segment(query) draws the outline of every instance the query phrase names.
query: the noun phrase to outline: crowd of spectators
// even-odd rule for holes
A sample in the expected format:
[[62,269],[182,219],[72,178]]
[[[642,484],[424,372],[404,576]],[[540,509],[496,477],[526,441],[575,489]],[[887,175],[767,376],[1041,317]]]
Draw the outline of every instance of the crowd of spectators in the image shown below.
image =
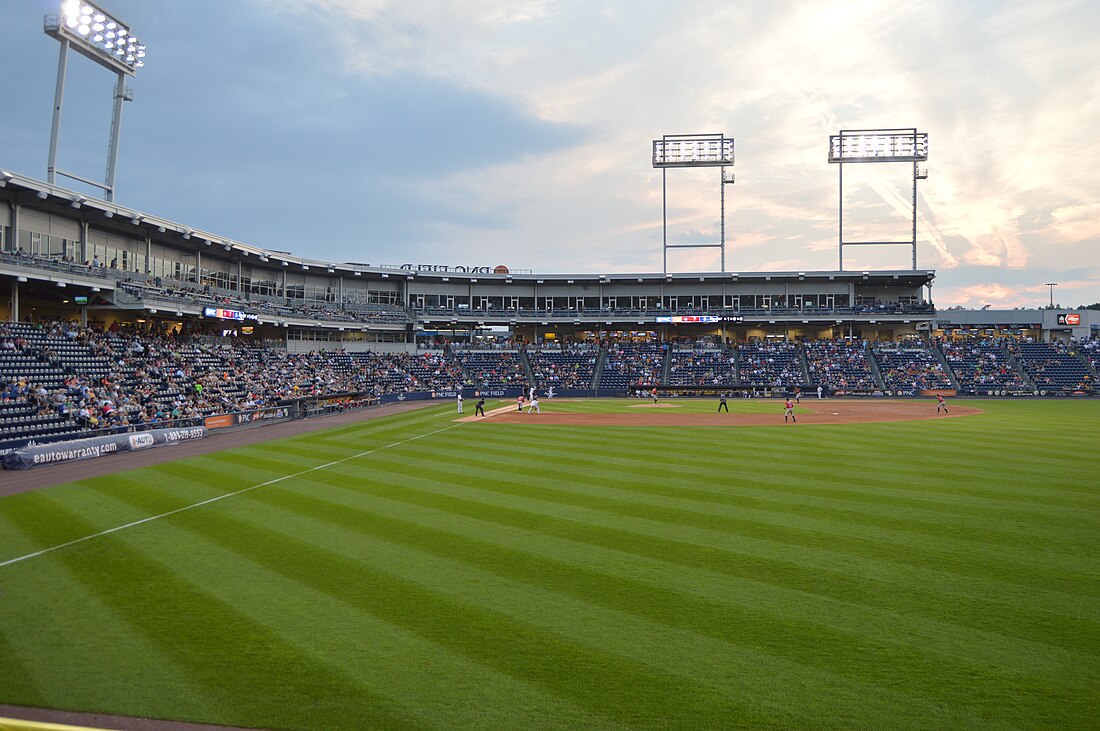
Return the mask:
[[529,380],[520,350],[513,351],[505,350],[492,351],[456,350],[454,356],[465,374],[466,382],[479,389],[500,389],[512,387],[527,386]]
[[714,385],[729,385],[735,382],[734,354],[730,351],[720,348],[697,348],[686,349],[674,348],[669,354],[669,385],[697,385],[701,386]]
[[812,383],[823,385],[832,392],[872,392],[880,388],[867,357],[867,346],[865,342],[857,340],[816,340],[805,343],[805,352]]
[[663,381],[664,359],[667,348],[666,344],[650,342],[614,341],[607,345],[602,372],[599,378],[599,386],[605,388],[623,388],[629,385],[658,385]]
[[886,389],[898,395],[915,395],[924,390],[948,390],[954,388],[951,377],[935,353],[921,341],[900,343],[878,343],[874,345],[873,352]]
[[801,349],[797,343],[754,341],[739,346],[738,369],[740,382],[746,385],[786,388],[801,387],[807,385],[803,370]]
[[1014,355],[1038,390],[1043,391],[1076,391],[1091,392],[1095,390],[1096,381],[1084,359],[1078,357],[1079,343],[1076,339],[1068,341],[1034,342],[1029,339],[1010,342],[1009,350]]
[[566,343],[559,345],[526,350],[536,385],[544,390],[551,386],[557,389],[567,388],[587,389],[592,387],[599,355],[600,347],[595,343]]
[[1007,353],[997,339],[986,337],[969,337],[953,339],[941,339],[935,344],[944,356],[957,381],[960,392],[972,395],[1002,392],[1009,393],[1024,393],[1032,390],[1023,374],[1011,361]]

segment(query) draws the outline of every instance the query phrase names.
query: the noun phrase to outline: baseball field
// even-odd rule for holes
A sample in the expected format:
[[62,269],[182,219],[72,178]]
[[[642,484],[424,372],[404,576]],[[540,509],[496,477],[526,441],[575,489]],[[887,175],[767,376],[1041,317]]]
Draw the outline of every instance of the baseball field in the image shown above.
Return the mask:
[[[836,422],[822,418],[831,407],[803,399],[797,424],[784,424],[780,402],[729,400],[730,424],[714,422],[717,400],[650,403],[645,424],[629,421],[645,401],[541,401],[542,415],[514,414],[514,402],[490,402],[488,419],[459,421],[452,403],[0,498],[0,703],[269,729],[1096,729],[1100,694],[1100,401],[955,401],[956,413],[936,419],[934,402],[921,401],[913,419]],[[544,417],[599,414],[601,422]]]

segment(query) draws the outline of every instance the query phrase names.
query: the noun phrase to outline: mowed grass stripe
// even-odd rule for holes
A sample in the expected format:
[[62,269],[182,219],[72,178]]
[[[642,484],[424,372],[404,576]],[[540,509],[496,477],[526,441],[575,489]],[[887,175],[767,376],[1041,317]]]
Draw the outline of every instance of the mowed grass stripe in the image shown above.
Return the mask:
[[[272,571],[225,545],[225,533],[193,530],[194,522],[205,526],[212,516],[173,516],[158,525],[120,535],[130,549],[149,555],[187,582],[200,585],[218,581],[220,600],[278,634],[286,643],[333,667],[370,691],[347,698],[337,683],[324,703],[364,719],[358,704],[371,705],[376,695],[397,702],[416,727],[454,728],[516,725],[528,714],[532,722],[558,714],[561,728],[587,728],[618,727],[557,697],[467,660],[393,624],[379,621],[341,600]],[[310,712],[314,727],[336,728],[340,721],[317,711],[321,699]],[[266,687],[250,687],[250,692],[278,694],[283,678],[273,673]],[[173,609],[165,608],[141,617],[142,622],[169,621]],[[273,709],[280,723],[293,725],[299,712]],[[523,705],[522,714],[501,713],[509,701]],[[141,496],[126,492],[125,502],[140,507]],[[395,657],[408,658],[400,667],[391,667],[388,661]],[[145,670],[151,677],[158,674],[159,668],[155,663]],[[370,586],[350,586],[350,591],[370,591]],[[263,658],[242,657],[242,662],[261,662]],[[446,683],[452,678],[464,678],[462,683]],[[252,510],[250,506],[238,505],[238,509]],[[185,544],[187,551],[175,550]]]
[[[954,518],[959,521],[969,521],[973,531],[973,517],[994,518],[1012,532],[1035,530],[1056,541],[1062,533],[1050,537],[1047,525],[1069,531],[1081,526],[1080,505],[1063,509],[1005,506],[1002,502],[979,498],[958,498],[929,493],[915,494],[910,490],[896,490],[892,484],[898,473],[879,476],[858,475],[854,477],[840,469],[826,469],[819,465],[797,465],[800,473],[796,478],[786,470],[777,471],[774,466],[747,462],[739,455],[732,459],[710,455],[703,459],[689,454],[682,464],[662,468],[654,463],[602,454],[597,450],[586,453],[587,442],[555,444],[561,452],[544,462],[549,474],[586,477],[595,466],[601,470],[601,480],[627,484],[629,489],[702,500],[715,500],[756,507],[771,501],[789,502],[788,496],[796,496],[799,504],[841,509],[864,509],[868,513],[901,516],[912,514],[934,520]],[[524,454],[532,447],[505,442],[490,444],[469,440],[470,432],[449,438],[452,450],[467,454],[498,470],[524,468],[525,459],[515,457]],[[913,474],[924,478],[924,467]],[[1093,535],[1091,529],[1082,535]],[[796,458],[805,461],[804,455]]]
[[[633,714],[641,712],[665,726],[711,727],[719,717],[723,724],[754,723],[738,711],[729,716],[731,700],[721,697],[731,690],[774,713],[788,706],[782,693],[763,696],[753,677],[765,667],[802,685],[817,688],[821,697],[866,697],[871,687],[849,675],[839,676],[828,669],[803,667],[783,658],[736,646],[679,627],[574,600],[551,587],[539,592],[538,565],[533,565],[527,578],[500,581],[471,564],[465,552],[420,555],[406,545],[387,546],[389,536],[358,530],[348,532],[358,538],[353,542],[329,522],[281,520],[251,509],[235,519],[220,512],[215,525],[207,523],[197,527],[254,551],[277,542],[266,526],[277,526],[295,553],[306,552],[306,562],[327,569],[329,565],[309,559],[309,548],[298,545],[302,536],[317,536],[323,551],[345,550],[350,564],[343,568],[358,571],[352,586],[364,585],[386,595],[404,590],[418,597],[408,612],[430,611],[472,638],[462,644],[481,661],[499,663],[496,653],[507,654],[506,666],[527,676],[535,671],[512,664],[541,656],[540,663],[566,673],[577,671],[590,676],[576,687],[601,687],[618,699],[621,694],[629,707],[610,709],[621,722],[634,724]],[[647,704],[655,690],[680,681],[663,677],[670,673],[692,677],[697,694],[682,700],[692,708],[637,707],[639,693]],[[934,712],[936,701],[915,699],[909,694],[876,686],[878,702],[896,715],[927,701],[927,712]],[[275,556],[265,555],[274,567],[287,565]],[[979,716],[960,714],[973,727]],[[273,491],[252,502],[275,500]],[[421,588],[431,590],[434,600],[420,596]],[[566,643],[566,652],[545,649],[544,644],[557,648]],[[807,717],[783,725],[806,724]],[[633,637],[649,637],[641,646]],[[648,597],[640,595],[636,600],[644,604]]]
[[[642,518],[628,517],[551,501],[531,500],[503,479],[496,487],[484,479],[475,491],[461,482],[430,478],[402,471],[409,466],[401,463],[390,473],[372,478],[371,491],[399,501],[406,501],[471,516],[488,516],[507,524],[537,524],[539,530],[604,545],[642,544],[641,555],[658,555],[724,571],[746,570],[748,579],[783,582],[789,587],[814,592],[837,592],[836,597],[892,608],[932,607],[933,617],[952,609],[981,630],[996,625],[1018,637],[1045,630],[1041,640],[1069,647],[1080,646],[1077,638],[1066,635],[1067,622],[1086,639],[1095,638],[1100,628],[1088,619],[1063,616],[1047,609],[1047,602],[1030,600],[1032,589],[1020,590],[986,578],[979,583],[968,577],[955,575],[939,566],[932,570],[921,565],[906,567],[880,559],[839,554],[823,546],[814,551],[776,541],[683,525],[671,526]],[[311,481],[342,487],[350,479],[331,471],[311,475]],[[1019,604],[1039,604],[1026,615],[1030,624],[1020,627]],[[1081,595],[1079,602],[1091,603],[1093,595]],[[1045,589],[1062,588],[1056,583]],[[1091,617],[1086,607],[1081,613]]]
[[[340,712],[349,699],[371,697],[369,690],[346,678],[339,667],[323,663],[286,643],[265,626],[233,608],[203,586],[184,579],[147,553],[129,546],[125,537],[115,534],[96,539],[103,551],[59,551],[48,558],[66,567],[86,591],[129,620],[129,625],[157,650],[188,671],[189,678],[198,683],[211,702],[206,711],[192,720],[245,726],[287,722],[274,717],[268,694],[241,693],[239,688],[266,688],[274,675],[280,678],[280,705],[294,715],[295,723],[304,724],[313,716]],[[367,727],[414,728],[401,708],[384,698],[375,696],[362,706],[361,722]],[[138,708],[127,705],[124,712],[132,716],[166,712],[164,708]],[[263,656],[263,663],[240,662],[250,656]],[[78,514],[69,515],[70,523],[78,523]],[[173,601],[166,613],[165,597]]]
[[[651,574],[645,581],[616,573],[603,572],[560,558],[539,536],[529,535],[528,545],[522,550],[502,546],[496,541],[460,535],[450,522],[434,515],[427,525],[374,510],[356,509],[343,502],[336,504],[282,488],[254,498],[258,501],[309,516],[324,523],[476,567],[506,579],[533,585],[609,609],[623,612],[722,641],[819,669],[859,677],[873,655],[875,664],[907,665],[925,684],[906,690],[937,699],[961,693],[954,701],[963,702],[970,691],[957,688],[958,677],[948,681],[952,688],[942,686],[945,662],[961,677],[999,675],[1004,670],[956,652],[947,657],[900,639],[898,625],[905,626],[905,617],[895,617],[895,624],[881,626],[882,634],[870,632],[868,626],[838,628],[829,616],[783,611],[781,617],[737,601],[733,596],[724,602],[669,586],[666,579]],[[975,643],[974,633],[946,625],[940,626],[967,647]],[[1002,637],[1000,651],[1002,661],[1018,652],[1019,643]],[[1006,683],[1020,677],[1014,661],[1002,679]],[[793,636],[814,636],[813,645],[789,642]],[[1086,658],[1070,653],[1063,657],[1083,664]],[[1061,680],[1072,684],[1077,677],[1068,675]],[[1053,671],[1065,665],[1047,668]]]
[[[608,470],[600,465],[588,462],[558,460],[554,468],[540,475],[539,482],[555,490],[602,497],[610,501],[625,500],[648,505],[661,510],[671,518],[679,511],[703,511],[710,515],[729,515],[732,510],[739,517],[774,523],[777,527],[795,525],[806,528],[816,521],[829,532],[843,530],[838,524],[849,525],[854,534],[862,536],[859,527],[866,526],[895,543],[923,542],[926,537],[936,537],[944,550],[953,552],[965,550],[972,554],[985,550],[995,553],[998,562],[1009,560],[1033,563],[1030,554],[1014,555],[1020,544],[1020,532],[1009,527],[997,532],[988,528],[979,537],[972,528],[976,512],[970,511],[952,525],[941,516],[905,515],[903,510],[895,509],[890,516],[877,506],[864,510],[853,510],[851,504],[836,509],[821,501],[770,490],[765,500],[755,499],[753,504],[735,492],[736,487],[713,479],[711,491],[699,490],[708,483],[695,473],[682,471],[676,479],[659,479],[648,476],[643,468]],[[485,471],[483,455],[473,455],[461,445],[434,446],[429,460],[419,459],[416,464],[422,469],[446,463],[448,472],[459,470],[473,482]],[[811,467],[785,471],[780,483],[804,483],[811,475]],[[1082,544],[1074,541],[1063,548],[1066,561],[1079,562]],[[1050,563],[1060,548],[1044,535],[1046,561]]]
[[[694,719],[712,727],[723,717],[761,721],[764,716],[754,716],[752,707],[698,682],[544,629],[486,605],[491,600],[501,600],[501,594],[485,586],[484,597],[475,577],[441,570],[438,565],[426,565],[415,579],[407,576],[413,564],[421,563],[416,555],[405,550],[385,556],[377,540],[358,545],[337,532],[315,525],[293,528],[295,521],[285,516],[281,522],[254,507],[235,516],[220,510],[201,522],[190,515],[183,519],[188,527],[290,578],[345,601],[386,622],[395,624],[483,665],[546,689],[593,713],[630,726],[654,719],[666,719],[669,724],[684,727]],[[445,589],[452,585],[473,587],[480,600],[454,596]],[[342,548],[348,555],[334,555]]]
[[[529,453],[550,456],[546,464],[552,467],[557,459],[580,453],[607,460],[607,464],[646,465],[659,475],[688,468],[705,472],[717,465],[732,478],[745,475],[762,481],[780,475],[789,464],[806,462],[859,483],[872,484],[883,481],[880,476],[904,472],[915,478],[912,482],[891,481],[894,488],[921,495],[929,492],[980,498],[992,501],[1014,500],[1041,508],[1053,500],[1058,504],[1077,505],[1080,499],[1100,505],[1100,497],[1074,483],[1065,485],[1020,483],[1018,474],[1059,475],[1081,461],[1096,463],[1095,457],[1071,453],[1036,459],[1011,457],[1035,450],[1035,432],[1027,440],[998,447],[983,443],[982,452],[1003,450],[1008,456],[993,462],[975,454],[957,434],[946,437],[942,443],[929,442],[926,433],[904,434],[902,441],[886,440],[878,430],[892,425],[831,426],[813,433],[812,440],[794,430],[774,429],[768,437],[767,428],[710,430],[649,428],[645,429],[516,426],[472,433],[494,435],[483,442],[509,446],[517,458]],[[974,480],[973,465],[977,461],[983,469],[982,480]],[[828,434],[826,448],[822,450],[818,434]],[[986,478],[999,475],[1012,479],[988,482]],[[965,470],[951,470],[955,464],[965,464]],[[461,433],[465,440],[473,439],[470,431]],[[899,443],[906,449],[899,454]]]
[[557,490],[553,479],[542,478],[539,487],[517,483],[506,475],[489,476],[465,473],[452,462],[447,470],[437,469],[435,462],[416,459],[395,452],[372,461],[373,471],[385,470],[393,481],[423,490],[438,492],[441,486],[448,486],[447,494],[470,493],[474,495],[492,493],[498,504],[515,506],[534,513],[557,511],[565,517],[581,517],[598,525],[621,520],[659,534],[705,534],[708,538],[734,536],[741,542],[756,541],[756,545],[782,544],[790,548],[806,548],[841,556],[843,562],[860,558],[921,568],[929,564],[936,565],[940,571],[976,578],[992,573],[998,581],[1033,589],[1080,590],[1080,581],[1095,581],[1095,574],[1082,576],[1081,563],[1065,560],[1076,572],[1054,565],[1031,562],[1026,566],[1012,566],[1011,556],[999,561],[968,555],[966,560],[958,560],[957,554],[925,547],[923,543],[885,530],[877,532],[841,531],[839,526],[822,525],[822,521],[807,518],[803,526],[794,518],[787,518],[788,525],[740,516],[727,516],[654,507],[624,499],[612,500],[587,493],[573,482]]
[[[145,709],[144,715],[158,716],[154,709],[163,707],[166,699],[171,699],[171,714],[178,718],[199,717],[218,702],[189,671],[155,643],[150,642],[130,618],[86,588],[78,572],[62,562],[46,560],[36,565],[5,569],[5,586],[20,586],[18,606],[12,596],[0,601],[0,626],[7,634],[7,646],[0,654],[0,687],[4,703],[50,708],[110,712],[124,707]],[[98,566],[101,557],[118,551],[110,542],[77,546],[70,550],[86,566]],[[170,601],[161,601],[159,606],[173,607]],[[156,669],[146,673],[143,665]],[[25,677],[31,686],[18,681]]]
[[[534,528],[517,527],[493,521],[493,515],[475,516],[445,512],[432,505],[403,502],[367,490],[286,485],[254,498],[277,508],[305,512],[354,532],[366,532],[373,536],[395,535],[394,542],[403,542],[411,524],[416,530],[442,534],[441,543],[450,543],[451,536],[497,546],[510,553],[530,554],[534,563],[544,559],[558,561],[615,577],[625,573],[631,580],[668,588],[692,597],[703,597],[719,603],[731,603],[802,621],[827,622],[845,631],[862,631],[871,626],[881,626],[890,637],[916,636],[921,644],[931,647],[943,644],[943,635],[962,630],[949,624],[952,617],[935,621],[865,606],[762,582],[673,562],[666,556],[656,558],[553,536]],[[1006,642],[1004,637],[972,630],[965,652],[987,662],[1013,664],[1018,658],[1021,645],[1017,640]],[[1031,668],[1036,672],[1054,672],[1068,663],[1086,663],[1087,655],[1076,650],[1060,654],[1056,665]],[[445,549],[441,555],[468,560],[472,554],[482,561],[492,550],[457,550]],[[539,571],[530,571],[531,581],[541,581]],[[338,480],[325,480],[339,486]],[[305,511],[294,506],[304,504]]]

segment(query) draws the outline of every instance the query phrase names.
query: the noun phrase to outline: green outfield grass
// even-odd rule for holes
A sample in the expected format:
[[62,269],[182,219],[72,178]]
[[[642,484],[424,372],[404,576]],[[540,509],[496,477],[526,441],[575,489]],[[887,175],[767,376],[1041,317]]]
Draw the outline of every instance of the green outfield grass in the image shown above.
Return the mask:
[[[981,415],[930,421],[782,428],[598,428],[455,421],[454,404],[0,499],[0,702],[279,729],[1096,729],[1100,678],[1100,402],[987,401]],[[624,408],[629,402],[542,401],[543,410]],[[778,410],[778,403],[730,400],[730,406]],[[86,540],[81,538],[172,511],[180,511]],[[4,562],[72,541],[77,543],[11,563]],[[709,399],[683,407],[714,410]]]

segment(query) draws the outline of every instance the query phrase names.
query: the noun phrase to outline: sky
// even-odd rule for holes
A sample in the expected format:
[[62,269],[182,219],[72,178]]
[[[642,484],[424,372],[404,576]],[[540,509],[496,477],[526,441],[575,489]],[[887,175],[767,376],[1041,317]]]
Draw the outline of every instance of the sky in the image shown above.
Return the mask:
[[[116,203],[249,244],[335,262],[496,266],[546,273],[662,272],[662,171],[651,166],[651,141],[667,134],[722,133],[736,141],[735,184],[721,186],[718,168],[669,170],[664,177],[668,244],[719,243],[721,191],[725,187],[725,272],[838,269],[839,167],[828,163],[828,137],[843,129],[916,128],[929,136],[928,178],[918,182],[917,267],[938,272],[932,295],[938,307],[1039,307],[1054,302],[1069,308],[1100,301],[1100,3],[1090,0],[898,0],[880,1],[696,0],[451,0],[102,0],[148,47],[147,65],[130,81],[135,100],[124,105]],[[43,15],[57,12],[60,0],[0,0],[0,168],[45,180],[59,43],[42,32]],[[94,180],[104,180],[115,74],[70,53],[58,158],[59,168]],[[844,229],[846,241],[911,239],[912,165],[844,165]],[[910,246],[852,246],[844,249],[845,270],[911,269]],[[669,249],[668,272],[721,272],[719,248]],[[60,178],[64,186],[99,196],[97,190]]]

